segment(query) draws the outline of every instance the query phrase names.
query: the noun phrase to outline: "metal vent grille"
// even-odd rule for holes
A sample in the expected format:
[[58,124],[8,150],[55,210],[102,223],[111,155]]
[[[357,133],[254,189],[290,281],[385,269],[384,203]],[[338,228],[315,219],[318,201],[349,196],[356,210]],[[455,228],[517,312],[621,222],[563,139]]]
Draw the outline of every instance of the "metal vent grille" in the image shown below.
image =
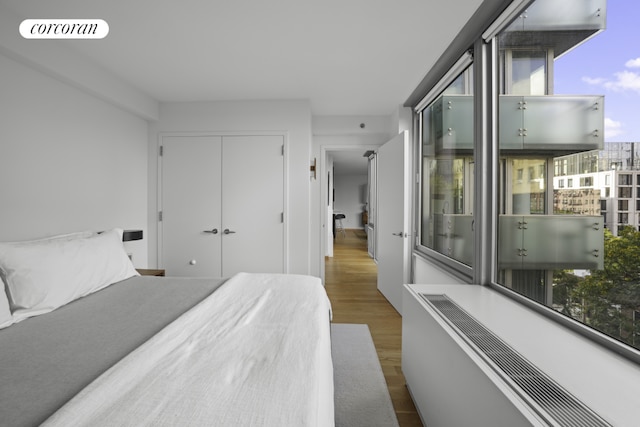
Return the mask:
[[439,295],[421,294],[422,298],[428,302],[449,325],[453,326],[457,333],[474,348],[483,359],[492,361],[491,365],[501,377],[510,379],[509,383],[517,393],[527,400],[535,402],[534,409],[551,425],[571,427],[585,427],[612,426],[604,420],[521,355],[503,341],[445,295]]

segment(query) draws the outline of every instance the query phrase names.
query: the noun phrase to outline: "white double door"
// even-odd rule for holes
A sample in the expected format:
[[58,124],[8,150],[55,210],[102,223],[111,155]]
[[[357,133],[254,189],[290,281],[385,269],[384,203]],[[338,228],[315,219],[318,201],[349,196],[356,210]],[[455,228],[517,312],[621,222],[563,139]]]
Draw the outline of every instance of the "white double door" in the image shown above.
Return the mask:
[[241,271],[250,272],[283,273],[284,269],[284,137],[280,135],[254,136],[166,136],[162,137],[161,178],[161,260],[167,276],[208,277],[227,277]]

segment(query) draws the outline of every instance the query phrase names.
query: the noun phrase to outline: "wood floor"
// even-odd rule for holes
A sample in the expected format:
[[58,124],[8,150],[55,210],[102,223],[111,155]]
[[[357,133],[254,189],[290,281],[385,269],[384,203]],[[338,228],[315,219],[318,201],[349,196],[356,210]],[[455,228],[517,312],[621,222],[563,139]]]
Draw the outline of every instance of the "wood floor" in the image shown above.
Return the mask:
[[334,256],[325,258],[325,281],[326,289],[332,304],[334,323],[346,323],[367,324],[371,332],[394,406],[400,427],[423,427],[421,420],[411,399],[401,369],[401,317],[398,313],[377,289],[377,267],[374,261],[368,256],[366,235],[363,230],[347,229],[345,238],[340,234],[334,241]]

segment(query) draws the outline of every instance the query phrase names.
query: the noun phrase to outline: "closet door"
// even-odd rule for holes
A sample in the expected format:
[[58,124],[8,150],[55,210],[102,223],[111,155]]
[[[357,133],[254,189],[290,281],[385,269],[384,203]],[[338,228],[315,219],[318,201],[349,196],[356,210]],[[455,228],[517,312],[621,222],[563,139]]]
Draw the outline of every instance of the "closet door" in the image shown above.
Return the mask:
[[167,276],[218,277],[222,276],[221,258],[222,254],[221,213],[220,204],[222,180],[221,161],[222,138],[218,136],[178,136],[176,137],[164,137],[162,141],[163,152],[162,159],[162,264]]
[[222,261],[222,272],[225,277],[241,271],[252,272],[284,273],[284,173],[283,136],[224,136],[222,150],[222,240],[223,244]]

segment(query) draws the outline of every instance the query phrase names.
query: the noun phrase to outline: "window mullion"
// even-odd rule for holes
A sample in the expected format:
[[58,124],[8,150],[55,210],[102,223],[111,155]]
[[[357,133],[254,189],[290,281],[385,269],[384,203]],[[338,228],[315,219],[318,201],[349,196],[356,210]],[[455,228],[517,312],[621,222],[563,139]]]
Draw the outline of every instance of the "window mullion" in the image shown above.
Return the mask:
[[474,64],[476,68],[474,89],[475,93],[474,118],[475,147],[474,151],[475,173],[474,219],[475,223],[473,284],[489,285],[496,280],[497,252],[497,227],[498,172],[499,168],[498,159],[497,123],[498,89],[498,76],[497,59],[498,51],[497,42],[495,39],[487,43],[479,39],[474,46]]

